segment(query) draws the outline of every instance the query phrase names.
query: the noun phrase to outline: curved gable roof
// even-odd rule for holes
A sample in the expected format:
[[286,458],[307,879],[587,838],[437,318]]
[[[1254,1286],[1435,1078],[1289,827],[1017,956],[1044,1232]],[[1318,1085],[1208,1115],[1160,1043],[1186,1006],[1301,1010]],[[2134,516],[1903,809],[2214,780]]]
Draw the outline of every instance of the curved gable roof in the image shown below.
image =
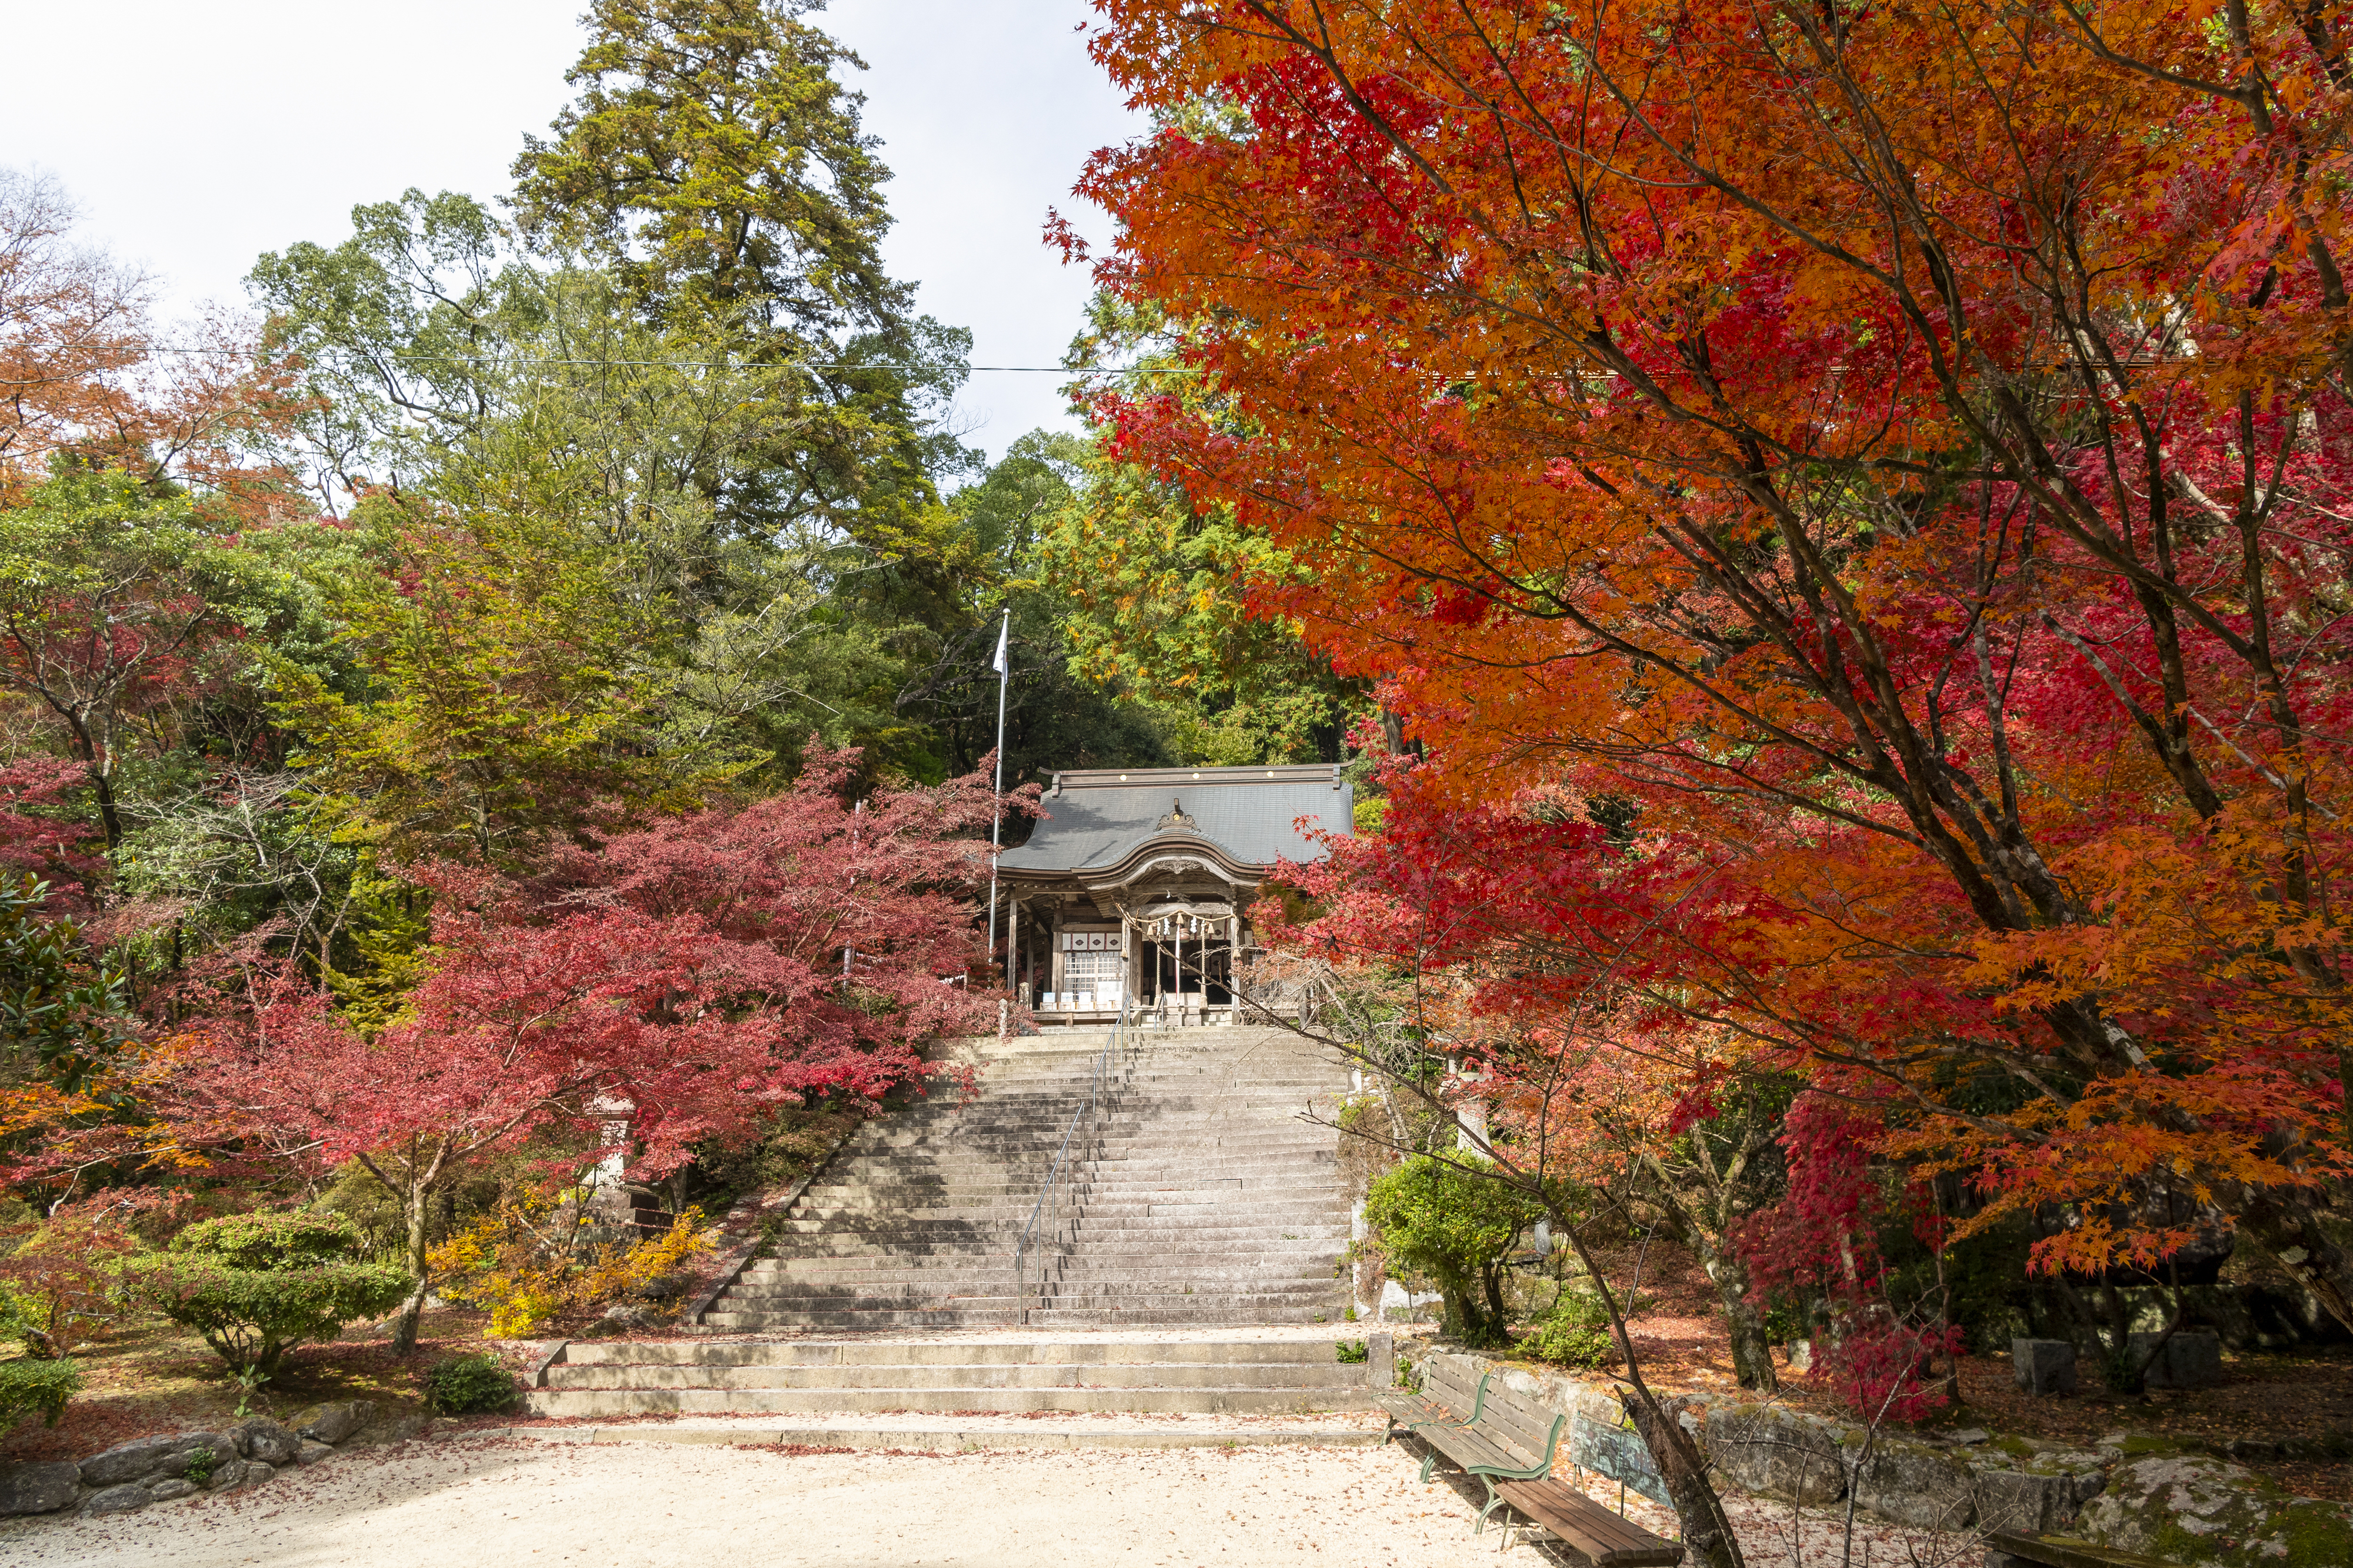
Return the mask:
[[[1004,853],[999,864],[1005,871],[1071,872],[1110,868],[1156,838],[1209,842],[1232,862],[1262,872],[1280,859],[1305,862],[1322,858],[1322,849],[1293,825],[1303,816],[1324,831],[1347,832],[1352,826],[1354,791],[1333,765],[1229,768],[1069,771],[1058,774],[1043,803],[1047,815],[1022,847]],[[1160,826],[1180,803],[1190,824]]]

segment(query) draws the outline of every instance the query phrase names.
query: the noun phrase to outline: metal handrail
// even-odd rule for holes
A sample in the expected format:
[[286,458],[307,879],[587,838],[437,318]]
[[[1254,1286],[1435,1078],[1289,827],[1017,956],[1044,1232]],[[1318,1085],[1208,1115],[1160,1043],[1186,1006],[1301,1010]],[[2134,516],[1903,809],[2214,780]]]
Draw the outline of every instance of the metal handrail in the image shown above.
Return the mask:
[[1070,1184],[1062,1179],[1079,1124],[1107,1100],[1115,1062],[1123,1077],[1132,1065],[1127,1059],[1127,1001],[1124,996],[1109,1041],[1092,1064],[1087,1101],[1075,1110],[1016,1247],[1016,1323],[1026,1325],[1029,1312],[1027,1263],[1041,1244],[1038,1232],[1042,1218],[1051,1225],[1055,1236],[1060,1236],[1062,1193]]

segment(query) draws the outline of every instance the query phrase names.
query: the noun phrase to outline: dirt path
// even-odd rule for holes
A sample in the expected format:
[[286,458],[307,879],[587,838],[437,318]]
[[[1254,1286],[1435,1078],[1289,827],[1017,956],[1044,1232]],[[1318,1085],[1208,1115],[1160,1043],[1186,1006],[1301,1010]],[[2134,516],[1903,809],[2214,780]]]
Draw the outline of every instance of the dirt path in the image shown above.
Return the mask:
[[[1015,1568],[1071,1564],[1120,1568],[1206,1568],[1288,1562],[1324,1568],[1540,1568],[1561,1560],[1524,1542],[1499,1553],[1496,1531],[1472,1536],[1473,1506],[1448,1481],[1417,1482],[1418,1458],[1403,1447],[982,1452],[938,1457],[887,1452],[802,1452],[668,1442],[555,1442],[520,1435],[436,1439],[348,1454],[250,1490],[193,1499],[107,1520],[0,1522],[0,1564],[94,1568],[878,1568],[913,1564]],[[1978,1544],[1862,1521],[1849,1557],[1840,1515],[1728,1499],[1751,1568],[1957,1568],[1980,1560]],[[1627,1511],[1654,1531],[1672,1531],[1670,1513],[1632,1498]]]
[[501,1438],[430,1442],[339,1458],[252,1491],[165,1504],[114,1520],[14,1524],[0,1531],[0,1562],[93,1568],[875,1568],[879,1565],[1099,1563],[1143,1567],[1297,1562],[1327,1568],[1490,1564],[1533,1568],[1546,1559],[1525,1545],[1498,1556],[1494,1533],[1473,1537],[1471,1508],[1445,1484],[1417,1485],[1417,1462],[1399,1448],[979,1454],[941,1458],[871,1454],[801,1455],[672,1444],[584,1445]]

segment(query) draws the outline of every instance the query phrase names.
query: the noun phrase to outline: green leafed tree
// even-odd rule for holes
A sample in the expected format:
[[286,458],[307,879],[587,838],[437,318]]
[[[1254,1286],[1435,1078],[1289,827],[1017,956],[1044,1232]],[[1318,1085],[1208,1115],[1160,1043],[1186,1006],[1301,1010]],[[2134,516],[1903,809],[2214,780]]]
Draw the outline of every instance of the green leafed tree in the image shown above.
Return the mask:
[[1492,1163],[1474,1154],[1456,1153],[1442,1157],[1414,1155],[1374,1180],[1366,1190],[1366,1222],[1379,1233],[1383,1248],[1394,1262],[1430,1277],[1441,1292],[1450,1331],[1472,1343],[1500,1342],[1504,1338],[1506,1309],[1502,1291],[1504,1261],[1517,1236],[1544,1215],[1542,1205],[1524,1191],[1479,1173]]
[[891,220],[881,189],[890,175],[859,121],[862,96],[844,89],[835,74],[863,63],[802,17],[814,7],[796,0],[597,0],[586,17],[590,41],[567,78],[580,95],[515,162],[516,209],[524,232],[545,249],[583,258],[612,273],[665,328],[706,332],[746,360],[791,371],[792,384],[770,392],[794,416],[722,502],[748,525],[814,504],[858,538],[926,503],[942,471],[972,462],[939,421],[969,353],[969,334],[912,314],[913,289],[888,277],[878,245]]
[[427,853],[498,865],[556,838],[694,804],[740,760],[721,752],[665,750],[659,736],[659,683],[636,659],[646,621],[594,542],[532,513],[453,517],[429,506],[381,500],[360,509],[379,552],[375,569],[353,573],[344,582],[346,633],[364,682],[356,695],[338,691],[298,667],[280,668],[280,709],[306,739],[308,786],[396,853]]
[[1368,705],[1364,683],[1338,677],[1303,645],[1295,626],[1280,617],[1252,616],[1247,599],[1253,584],[1282,582],[1294,573],[1288,556],[1221,508],[1199,511],[1181,490],[1090,445],[1081,451],[1068,500],[1046,518],[1034,552],[1038,579],[1060,605],[1073,672],[1092,683],[1123,691],[1159,710],[1170,744],[1186,761],[1219,764],[1341,761],[1349,723]]
[[47,885],[28,874],[0,879],[0,1087],[38,1079],[70,1093],[79,1093],[132,1028],[121,973],[88,952],[79,924],[48,908]]

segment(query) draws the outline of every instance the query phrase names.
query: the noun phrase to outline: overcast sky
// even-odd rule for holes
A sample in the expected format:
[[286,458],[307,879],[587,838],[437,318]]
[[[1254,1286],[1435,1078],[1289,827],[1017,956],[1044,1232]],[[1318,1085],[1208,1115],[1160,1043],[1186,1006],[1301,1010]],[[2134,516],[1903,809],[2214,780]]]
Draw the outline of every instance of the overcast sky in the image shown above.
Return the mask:
[[[348,209],[417,186],[499,196],[524,132],[543,130],[569,95],[561,76],[578,53],[580,0],[406,0],[398,5],[343,5],[311,0],[119,0],[95,12],[57,4],[14,8],[8,90],[0,96],[0,164],[55,174],[83,208],[84,237],[152,269],[173,305],[245,301],[240,280],[258,255],[303,238],[332,244],[348,236]],[[1084,54],[1085,0],[836,0],[812,18],[863,56],[868,129],[883,139],[896,225],[883,249],[895,275],[921,283],[921,310],[976,332],[976,364],[1053,364],[1077,327],[1089,284],[1039,243],[1046,208],[1058,205],[1099,240],[1106,223],[1067,195],[1088,152],[1134,133],[1134,122]],[[996,454],[1030,427],[1069,425],[1054,374],[976,374],[958,408],[975,443]]]

